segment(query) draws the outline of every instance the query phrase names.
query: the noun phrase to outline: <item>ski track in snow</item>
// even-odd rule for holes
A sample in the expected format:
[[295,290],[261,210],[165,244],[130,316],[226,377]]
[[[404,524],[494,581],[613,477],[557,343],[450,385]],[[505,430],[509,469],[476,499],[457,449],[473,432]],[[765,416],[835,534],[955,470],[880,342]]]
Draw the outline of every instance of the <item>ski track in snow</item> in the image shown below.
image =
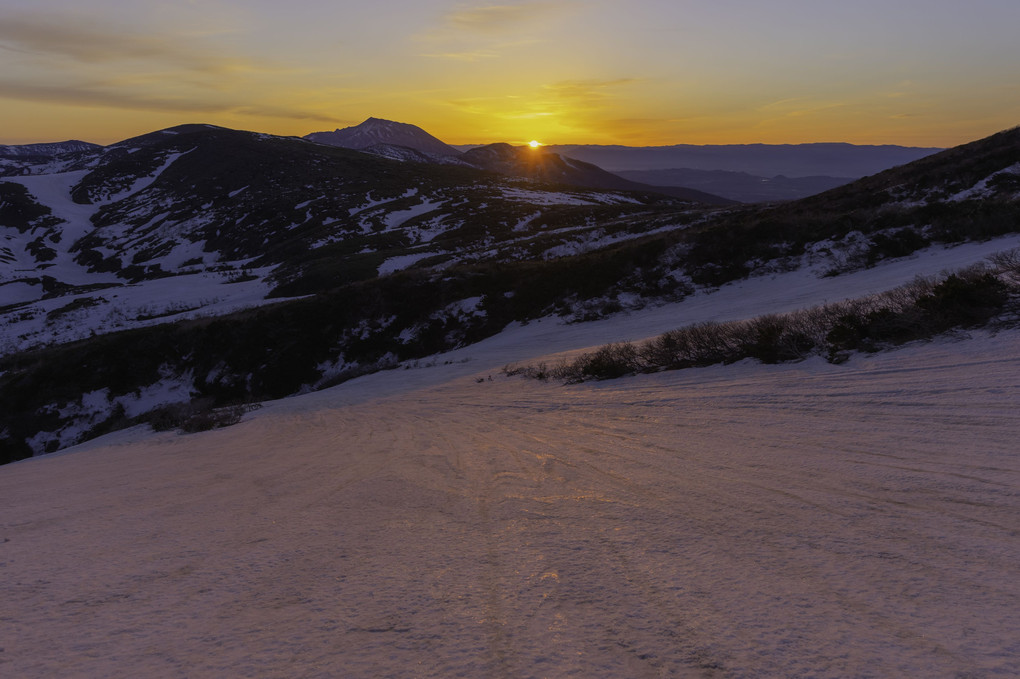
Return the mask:
[[956,266],[989,245],[976,245],[836,279],[816,279],[806,272],[741,283],[673,305],[583,326],[538,321],[438,358],[435,367],[382,372],[324,391],[270,403],[232,428],[188,436],[132,428],[57,454],[0,467],[0,675],[25,678],[58,676],[501,677],[1014,677],[1020,675],[1020,385],[1020,331],[974,332],[830,365],[819,359],[779,366],[742,363],[571,386],[501,377],[499,366],[613,340],[636,339],[691,321],[743,317],[887,287],[935,265]]

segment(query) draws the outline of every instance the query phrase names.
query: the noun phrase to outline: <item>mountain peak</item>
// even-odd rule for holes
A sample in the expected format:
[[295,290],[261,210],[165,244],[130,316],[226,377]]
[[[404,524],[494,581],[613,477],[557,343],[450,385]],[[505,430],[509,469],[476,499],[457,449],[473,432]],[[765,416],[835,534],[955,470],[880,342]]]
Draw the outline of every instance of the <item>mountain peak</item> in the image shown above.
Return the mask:
[[460,152],[415,125],[370,117],[363,122],[357,125],[328,132],[314,132],[304,137],[309,140],[324,144],[360,150],[379,145],[402,146],[424,153],[445,156],[459,156]]

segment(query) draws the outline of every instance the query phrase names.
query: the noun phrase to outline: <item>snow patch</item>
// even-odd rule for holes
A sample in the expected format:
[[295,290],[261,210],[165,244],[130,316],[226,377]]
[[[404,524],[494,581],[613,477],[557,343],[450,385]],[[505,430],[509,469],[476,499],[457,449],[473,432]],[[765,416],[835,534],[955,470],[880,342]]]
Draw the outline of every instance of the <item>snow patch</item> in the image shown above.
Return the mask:
[[[27,306],[0,315],[0,355],[19,351],[46,344],[60,344],[111,331],[147,326],[202,316],[211,316],[279,301],[265,299],[272,287],[266,280],[273,270],[272,266],[257,269],[245,270],[252,280],[238,280],[243,272],[235,269],[221,272],[206,271],[144,281],[128,285],[120,281],[113,287],[48,299],[39,299]],[[169,255],[175,258],[188,256],[198,244],[183,244]]]
[[408,209],[391,212],[385,216],[385,231],[390,231],[399,228],[407,222],[415,218],[436,210],[443,206],[445,201],[435,201],[425,200],[425,201]]
[[417,262],[430,257],[436,253],[430,252],[420,252],[417,253],[392,257],[385,260],[378,268],[378,275],[383,276],[405,269]]
[[990,196],[993,192],[987,185],[995,178],[1004,174],[1020,175],[1020,162],[996,172],[981,180],[971,187],[951,196],[948,200],[952,202],[958,202],[966,200],[979,199]]
[[590,199],[586,196],[559,192],[552,192],[536,191],[513,188],[502,188],[502,196],[508,200],[528,203],[535,205],[598,205],[599,201]]
[[195,390],[193,375],[189,373],[181,376],[174,376],[164,369],[162,373],[162,379],[139,390],[135,393],[118,397],[114,401],[123,406],[128,417],[135,417],[153,410],[158,407],[173,404],[190,402]]

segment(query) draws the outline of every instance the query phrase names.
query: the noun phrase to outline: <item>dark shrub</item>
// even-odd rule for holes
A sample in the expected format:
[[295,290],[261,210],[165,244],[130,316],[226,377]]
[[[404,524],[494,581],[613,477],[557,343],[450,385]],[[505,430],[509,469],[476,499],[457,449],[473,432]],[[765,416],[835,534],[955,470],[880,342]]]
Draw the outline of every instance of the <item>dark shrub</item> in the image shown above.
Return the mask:
[[887,234],[874,234],[871,238],[872,246],[868,254],[868,265],[874,265],[877,261],[888,258],[904,257],[931,244],[926,238],[913,229],[904,228]]
[[878,351],[882,344],[900,344],[927,335],[923,318],[914,310],[897,311],[890,309],[879,309],[863,314],[848,314],[840,318],[826,335],[825,340],[831,358],[839,351],[859,351],[873,352]]
[[739,360],[739,342],[735,324],[729,323],[704,322],[670,331],[643,344],[639,351],[640,358],[648,367],[671,369],[711,365],[717,363]]
[[234,405],[216,408],[212,408],[213,398],[201,398],[188,403],[163,406],[151,412],[148,417],[150,426],[156,431],[164,431],[179,429],[186,433],[192,433],[230,426],[239,422],[245,413],[258,408],[261,404],[248,404]]
[[575,361],[572,367],[577,379],[612,379],[639,371],[641,367],[636,348],[630,343],[618,343],[604,346],[590,353],[584,354]]
[[791,317],[770,314],[747,321],[739,334],[739,343],[738,356],[756,358],[764,363],[772,364],[804,358],[815,346],[815,341],[805,333],[793,327]]
[[1011,250],[994,254],[989,259],[1001,276],[1015,287],[1020,285],[1020,248],[1016,248]]
[[1003,308],[1008,298],[1008,287],[994,275],[989,272],[978,276],[964,277],[954,274],[934,287],[931,293],[918,299],[917,306],[924,311],[936,328],[943,329],[958,325],[971,326],[982,323],[990,318]]
[[32,457],[32,449],[22,440],[17,440],[6,438],[0,438],[0,465],[25,459]]

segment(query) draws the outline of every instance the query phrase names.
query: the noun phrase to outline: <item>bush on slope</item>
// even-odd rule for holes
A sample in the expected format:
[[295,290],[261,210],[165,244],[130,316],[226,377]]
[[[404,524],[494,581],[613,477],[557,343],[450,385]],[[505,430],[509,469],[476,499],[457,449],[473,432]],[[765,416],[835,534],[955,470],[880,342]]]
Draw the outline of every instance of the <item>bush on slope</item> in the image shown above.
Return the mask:
[[631,374],[731,363],[751,357],[767,364],[800,360],[817,354],[836,364],[846,360],[853,351],[873,352],[941,334],[953,329],[980,327],[1007,313],[1020,311],[1020,249],[992,258],[992,266],[979,266],[953,273],[940,279],[920,278],[909,284],[881,294],[820,306],[785,314],[770,314],[742,321],[701,323],[680,328],[643,342],[609,344],[555,366],[507,366],[505,373],[545,379],[551,377],[571,382],[616,378]]

